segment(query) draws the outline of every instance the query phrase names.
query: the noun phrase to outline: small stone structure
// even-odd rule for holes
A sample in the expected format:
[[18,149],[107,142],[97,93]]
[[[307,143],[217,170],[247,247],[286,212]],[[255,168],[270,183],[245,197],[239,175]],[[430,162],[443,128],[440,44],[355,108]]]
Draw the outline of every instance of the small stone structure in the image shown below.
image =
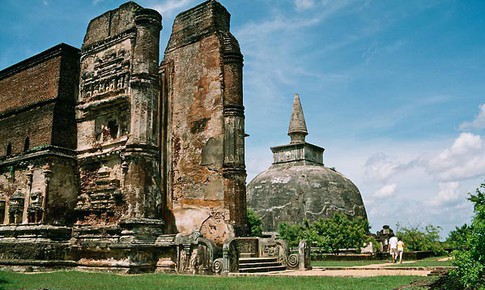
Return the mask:
[[261,218],[264,231],[277,231],[279,224],[283,222],[296,223],[302,223],[306,219],[311,222],[321,218],[327,218],[338,212],[351,216],[358,216],[367,218],[362,198],[358,189],[352,182],[341,174],[330,168],[323,166],[323,155],[324,149],[315,145],[305,142],[305,138],[308,133],[299,95],[295,95],[288,134],[291,139],[290,144],[271,148],[274,160],[271,167],[254,178],[248,185],[248,207],[253,209]]
[[106,270],[129,273],[144,272],[212,273],[220,267],[224,242],[246,233],[246,199],[244,151],[244,111],[242,93],[242,74],[243,58],[236,40],[229,30],[230,14],[218,1],[210,0],[178,15],[175,20],[164,60],[159,64],[159,40],[162,16],[156,11],[144,8],[133,2],[128,2],[95,18],[89,23],[81,51],[62,43],[0,72],[0,265],[29,270],[71,268],[91,270]]
[[279,271],[287,269],[305,271],[311,269],[310,245],[305,241],[300,241],[297,253],[291,253],[287,244],[284,240],[276,239],[274,235],[268,238],[246,237],[236,237],[225,242],[223,248],[223,258],[215,261],[213,271],[216,274],[226,275],[232,272],[250,273],[258,272]]

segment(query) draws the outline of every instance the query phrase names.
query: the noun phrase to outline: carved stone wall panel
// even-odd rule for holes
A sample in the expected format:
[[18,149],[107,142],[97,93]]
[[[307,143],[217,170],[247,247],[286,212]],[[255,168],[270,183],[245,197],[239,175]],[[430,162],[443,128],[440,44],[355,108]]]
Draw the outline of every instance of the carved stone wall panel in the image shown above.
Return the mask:
[[1,223],[6,225],[17,224],[68,224],[72,223],[72,213],[76,200],[78,186],[75,174],[75,169],[76,163],[73,156],[67,157],[56,156],[55,153],[48,150],[44,150],[36,153],[36,158],[30,159],[26,156],[22,159],[7,166],[2,166],[0,172],[0,201],[2,209],[0,216]]
[[104,50],[85,55],[82,59],[81,65],[80,92],[79,101],[83,103],[105,99],[119,95],[124,95],[128,94],[131,64],[132,57],[131,53],[132,49],[132,38],[127,38],[117,43]]
[[80,215],[85,216],[76,223],[80,224],[88,224],[107,225],[116,224],[123,216],[127,209],[127,198],[122,192],[124,176],[121,159],[120,155],[112,155],[111,158],[102,158],[95,162],[82,165],[80,172],[81,192],[77,200],[76,209]]

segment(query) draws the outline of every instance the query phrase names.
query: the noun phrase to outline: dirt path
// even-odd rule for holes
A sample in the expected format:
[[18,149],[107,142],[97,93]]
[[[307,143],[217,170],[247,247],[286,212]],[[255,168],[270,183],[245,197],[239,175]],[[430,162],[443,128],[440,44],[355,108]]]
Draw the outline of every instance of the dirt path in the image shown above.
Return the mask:
[[[290,270],[280,272],[258,273],[246,273],[248,274],[239,273],[229,274],[236,276],[322,276],[345,277],[363,277],[386,276],[428,276],[431,272],[431,270],[426,268],[397,268],[389,267],[396,264],[390,262],[388,263],[383,263],[367,265],[363,266],[345,267],[325,268],[327,267],[315,267],[311,270],[306,271]],[[407,261],[402,263],[404,264],[416,262],[414,261]]]
[[408,270],[396,268],[386,269],[385,268],[379,269],[352,268],[342,269],[327,269],[317,268],[307,271],[300,271],[290,270],[279,272],[257,273],[230,273],[229,276],[304,276],[321,276],[344,277],[363,277],[386,276],[427,276],[432,271],[428,270]]
[[[351,268],[383,268],[392,266],[397,264],[390,262],[386,262],[388,263],[383,263],[373,264],[362,266],[355,266]],[[402,265],[403,264],[411,264],[416,262],[418,261],[413,260],[411,261],[403,261]]]
[[367,269],[363,268],[341,269],[321,269],[317,268],[309,271],[288,271],[280,273],[274,274],[280,276],[323,276],[346,277],[362,277],[385,276],[426,276],[432,271],[428,270],[405,270],[397,268],[387,269],[384,268],[380,269]]

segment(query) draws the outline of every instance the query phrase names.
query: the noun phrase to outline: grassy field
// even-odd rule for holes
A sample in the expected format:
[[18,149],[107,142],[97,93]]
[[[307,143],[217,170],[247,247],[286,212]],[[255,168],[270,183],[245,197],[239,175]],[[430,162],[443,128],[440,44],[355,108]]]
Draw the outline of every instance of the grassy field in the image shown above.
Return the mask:
[[[240,289],[246,290],[251,289],[330,289],[334,290],[345,289],[352,289],[356,290],[365,289],[393,289],[400,286],[407,285],[414,281],[421,282],[431,278],[423,277],[403,276],[360,278],[312,277],[271,277],[265,276],[253,277],[190,276],[155,274],[133,275],[120,275],[101,273],[88,273],[72,271],[73,272],[62,272],[27,274],[8,272],[0,272],[0,289],[47,289],[51,290],[58,289],[68,290],[75,289],[81,289],[85,290],[92,289],[114,289],[118,290],[129,289]],[[408,288],[412,290],[421,288]]]

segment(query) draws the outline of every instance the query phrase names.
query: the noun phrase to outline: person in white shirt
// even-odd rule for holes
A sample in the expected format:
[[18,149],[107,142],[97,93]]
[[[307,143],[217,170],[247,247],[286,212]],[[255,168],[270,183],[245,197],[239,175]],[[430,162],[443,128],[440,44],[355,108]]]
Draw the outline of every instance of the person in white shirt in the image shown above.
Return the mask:
[[398,240],[396,236],[394,236],[389,239],[390,252],[392,259],[393,263],[395,263],[398,256],[398,252],[397,248]]

